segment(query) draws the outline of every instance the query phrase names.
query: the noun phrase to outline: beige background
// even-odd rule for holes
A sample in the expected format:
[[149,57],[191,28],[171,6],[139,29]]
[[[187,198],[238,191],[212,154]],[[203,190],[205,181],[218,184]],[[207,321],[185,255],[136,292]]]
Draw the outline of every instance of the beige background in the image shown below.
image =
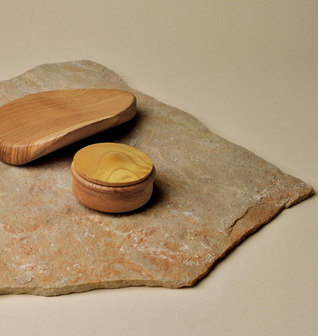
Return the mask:
[[[318,189],[318,91],[318,11],[318,2],[314,0],[133,0],[55,0],[0,0],[0,80],[8,79],[38,65],[45,63],[87,59],[101,63],[118,73],[131,86],[194,115],[214,132],[251,150],[288,173],[300,178]],[[245,335],[318,335],[318,329],[318,243],[318,212],[317,195],[312,198],[284,212],[239,246],[213,269],[211,273],[194,288],[177,290],[157,288],[131,288],[115,290],[104,290],[51,298],[9,295],[0,297],[0,335],[166,335]]]

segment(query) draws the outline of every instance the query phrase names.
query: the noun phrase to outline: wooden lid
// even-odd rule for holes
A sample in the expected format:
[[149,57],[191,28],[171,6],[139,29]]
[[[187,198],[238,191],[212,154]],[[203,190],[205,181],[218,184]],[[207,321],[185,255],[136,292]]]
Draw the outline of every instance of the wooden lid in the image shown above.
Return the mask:
[[89,181],[98,184],[108,186],[127,186],[136,184],[146,179],[151,173],[153,169],[153,163],[149,156],[137,148],[123,144],[113,143],[99,143],[82,148],[76,153],[73,161],[74,167],[80,176]]

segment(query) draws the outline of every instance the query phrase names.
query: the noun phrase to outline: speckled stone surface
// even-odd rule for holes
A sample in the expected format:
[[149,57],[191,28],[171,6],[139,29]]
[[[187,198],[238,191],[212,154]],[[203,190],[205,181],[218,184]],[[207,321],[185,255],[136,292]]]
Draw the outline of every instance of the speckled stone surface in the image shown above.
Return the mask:
[[[15,78],[0,83],[0,105],[29,94],[49,90],[76,88],[115,88],[130,91],[137,97],[138,110],[137,115],[132,121],[57,151],[24,166],[11,166],[0,162],[0,293],[26,293],[47,296],[81,292],[99,288],[116,288],[130,286],[162,286],[172,288],[191,286],[208,273],[214,263],[234,246],[285,209],[309,197],[313,192],[313,188],[298,179],[282,173],[278,168],[245,149],[230,142],[212,133],[192,116],[129,87],[112,71],[89,60],[64,63],[41,65]],[[79,203],[72,194],[71,186],[72,180],[70,168],[73,157],[77,150],[92,143],[110,141],[133,145],[147,153],[152,159],[157,171],[153,196],[149,203],[140,210],[126,214],[112,215],[90,210]]]

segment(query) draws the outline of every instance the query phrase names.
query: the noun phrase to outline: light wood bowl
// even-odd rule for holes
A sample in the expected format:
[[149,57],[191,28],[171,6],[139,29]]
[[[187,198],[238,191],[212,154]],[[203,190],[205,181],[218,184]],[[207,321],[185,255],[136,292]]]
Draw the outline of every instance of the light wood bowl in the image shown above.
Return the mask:
[[73,176],[72,189],[75,196],[82,204],[95,210],[111,213],[120,213],[127,212],[138,209],[149,201],[153,192],[153,184],[156,172],[152,162],[148,155],[141,151],[133,147],[124,144],[102,143],[85,147],[75,154],[71,167],[71,171]]

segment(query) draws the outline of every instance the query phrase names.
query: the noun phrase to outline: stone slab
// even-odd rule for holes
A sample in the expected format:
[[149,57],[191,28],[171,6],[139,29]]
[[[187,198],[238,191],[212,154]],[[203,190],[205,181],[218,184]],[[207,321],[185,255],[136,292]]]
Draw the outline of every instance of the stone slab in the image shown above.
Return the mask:
[[[192,116],[129,87],[113,72],[102,65],[89,61],[77,61],[62,63],[41,65],[19,76],[0,83],[0,106],[28,94],[49,90],[83,88],[113,88],[126,90],[137,96],[138,114],[132,121],[57,151],[24,166],[10,166],[0,161],[0,294],[21,293],[49,296],[79,292],[102,288],[117,288],[131,286],[161,286],[171,288],[191,286],[208,273],[214,263],[245,238],[276,216],[283,210],[309,197],[313,192],[313,188],[296,178],[285,174],[276,167],[249,151],[226,140],[211,132]],[[79,203],[72,194],[71,186],[72,178],[70,168],[73,156],[81,147],[98,142],[117,142],[132,145],[147,153],[152,159],[157,171],[153,197],[141,210],[126,214],[107,214],[88,209]]]

